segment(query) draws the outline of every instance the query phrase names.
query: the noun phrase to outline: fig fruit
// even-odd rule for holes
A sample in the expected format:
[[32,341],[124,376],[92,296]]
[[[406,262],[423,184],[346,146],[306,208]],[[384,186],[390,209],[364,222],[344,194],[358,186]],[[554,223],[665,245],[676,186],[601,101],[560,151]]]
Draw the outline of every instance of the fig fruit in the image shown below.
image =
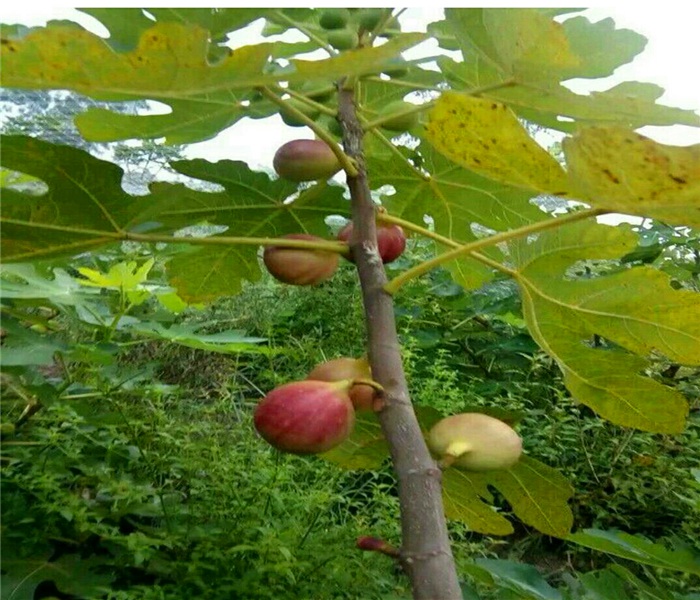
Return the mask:
[[332,30],[343,29],[347,24],[350,18],[350,13],[348,9],[342,8],[327,8],[320,14],[319,23],[322,28],[328,30]]
[[[356,359],[343,357],[325,362],[318,365],[307,375],[307,380],[332,381],[337,381],[351,379],[372,379],[369,363],[364,359]],[[349,396],[356,410],[373,410],[374,406],[375,390],[371,385],[357,384],[350,387]]]
[[[284,283],[295,285],[315,285],[331,278],[338,266],[340,256],[336,253],[320,250],[309,250],[301,248],[296,248],[273,246],[266,246],[263,255],[263,261],[269,273],[278,280]],[[289,234],[281,237],[288,239],[296,239],[314,241],[323,241],[322,238],[307,234]]]
[[326,142],[319,140],[298,139],[285,143],[277,151],[273,160],[273,167],[279,176],[295,182],[310,181],[320,179],[328,179],[341,168],[340,162]]
[[[317,118],[319,114],[319,111],[311,107],[305,103],[295,99],[291,99],[286,102],[289,106],[298,110],[303,114],[313,120]],[[300,127],[308,125],[289,112],[282,109],[280,115],[284,123],[293,127]]]
[[519,435],[507,424],[493,417],[479,413],[462,413],[445,418],[433,426],[428,435],[428,445],[432,452],[440,457],[443,466],[454,466],[471,471],[482,471],[506,469],[517,463],[522,451],[522,441]]
[[267,394],[258,405],[254,413],[254,425],[259,434],[271,445],[281,451],[296,454],[312,454],[325,452],[342,443],[351,433],[354,425],[355,418],[353,406],[347,393],[350,381],[332,382],[305,380],[279,386]]
[[336,49],[341,51],[345,50],[349,50],[357,47],[359,43],[359,37],[356,31],[349,29],[337,29],[328,32],[327,39],[330,45]]
[[[405,250],[406,238],[402,228],[397,225],[383,225],[377,224],[377,236],[378,250],[384,264],[389,263],[397,259]],[[349,242],[352,236],[354,228],[351,221],[339,232],[337,238],[341,241]]]
[[[332,98],[336,91],[334,84],[329,81],[325,82],[311,81],[303,83],[298,90],[307,97],[323,104]],[[297,89],[295,86],[293,89]]]
[[[382,123],[381,127],[387,130],[392,131],[402,132],[412,128],[418,123],[419,117],[417,112],[405,114],[400,114]],[[379,112],[380,117],[388,116],[408,110],[415,109],[416,105],[414,104],[402,101],[396,101],[388,104]]]
[[373,31],[377,26],[386,12],[385,9],[379,8],[364,8],[359,11],[358,20],[360,27],[366,31]]

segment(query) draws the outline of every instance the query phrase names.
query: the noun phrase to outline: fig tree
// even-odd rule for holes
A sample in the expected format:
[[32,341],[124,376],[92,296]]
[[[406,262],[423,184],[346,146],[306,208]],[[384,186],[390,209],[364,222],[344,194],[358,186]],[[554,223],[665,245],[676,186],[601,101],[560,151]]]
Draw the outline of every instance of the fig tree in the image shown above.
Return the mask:
[[[263,261],[269,273],[281,282],[294,285],[315,285],[329,279],[337,269],[339,261],[339,255],[333,252],[276,246],[266,246],[263,255]],[[296,239],[314,241],[323,241],[322,238],[307,234],[289,234],[281,237],[288,239]]]
[[[306,380],[333,381],[360,379],[372,380],[371,371],[368,361],[364,359],[356,359],[343,357],[318,364],[308,375]],[[374,406],[375,390],[371,385],[357,384],[350,387],[349,396],[356,410],[373,410]]]
[[418,123],[418,113],[414,112],[406,114],[398,114],[404,111],[417,108],[415,104],[402,101],[396,101],[388,104],[379,112],[379,117],[388,117],[396,114],[396,116],[389,119],[382,123],[381,127],[390,131],[402,132],[412,128]]
[[355,419],[354,410],[347,392],[351,381],[331,382],[306,380],[287,384],[276,388],[267,394],[258,405],[254,413],[254,424],[257,431],[267,442],[280,451],[297,454],[312,454],[325,452],[342,443],[352,432]]
[[470,471],[482,471],[506,469],[514,465],[518,460],[522,451],[522,441],[518,434],[507,424],[493,417],[479,413],[463,413],[444,418],[433,426],[428,435],[428,445],[432,452],[440,458],[443,466],[451,465]]
[[319,19],[319,23],[322,28],[328,30],[332,30],[343,29],[347,24],[350,18],[350,13],[348,9],[344,8],[327,8],[322,11]]
[[298,139],[285,143],[277,151],[273,160],[273,167],[279,176],[292,181],[298,182],[329,178],[339,170],[341,166],[338,159],[326,142],[319,140]]
[[[397,225],[387,225],[377,224],[377,236],[378,250],[384,264],[389,263],[397,259],[404,251],[406,243],[406,238],[403,229]],[[352,236],[354,227],[351,221],[339,232],[337,238],[341,241],[349,242]]]

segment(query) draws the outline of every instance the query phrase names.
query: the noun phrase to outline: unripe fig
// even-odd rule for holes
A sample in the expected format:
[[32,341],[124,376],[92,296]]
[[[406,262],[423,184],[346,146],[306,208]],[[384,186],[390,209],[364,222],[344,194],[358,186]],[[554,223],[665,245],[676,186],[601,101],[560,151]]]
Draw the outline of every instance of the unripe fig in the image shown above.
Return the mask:
[[441,458],[443,466],[451,465],[470,471],[482,471],[506,469],[514,465],[518,460],[522,451],[522,441],[518,434],[509,426],[496,418],[480,413],[462,413],[445,418],[433,426],[428,435],[428,445],[432,452]]
[[309,98],[310,98],[320,103],[324,103],[332,98],[336,90],[334,85],[330,82],[323,82],[309,81],[302,84],[299,91]]
[[279,176],[292,181],[298,182],[329,178],[339,170],[341,166],[338,159],[326,142],[319,140],[298,139],[285,143],[277,151],[273,160],[273,167]]
[[373,31],[380,22],[386,11],[381,8],[364,8],[360,10],[358,17],[358,21],[361,28],[367,31]]
[[339,51],[348,50],[358,47],[359,42],[359,37],[356,31],[349,29],[337,29],[328,32],[327,37],[329,44]]
[[[397,225],[385,225],[377,224],[377,236],[378,250],[384,264],[389,263],[395,260],[402,254],[405,249],[406,241],[405,235],[402,228]],[[337,238],[341,241],[349,242],[352,236],[354,228],[351,221],[339,232]]]
[[258,405],[254,414],[254,425],[259,434],[274,447],[281,451],[297,454],[311,454],[325,452],[342,443],[351,434],[355,419],[353,406],[347,393],[350,381],[330,382],[305,380],[286,384],[276,388],[267,394]]
[[[418,123],[418,113],[414,112],[408,114],[398,115],[382,123],[381,127],[390,131],[402,132],[412,128]],[[402,101],[397,101],[387,104],[380,112],[379,117],[387,116],[404,111],[416,108],[417,105]]]
[[328,128],[331,133],[336,136],[341,137],[343,136],[343,130],[341,125],[336,118],[329,118],[329,126]]
[[319,19],[319,23],[322,28],[328,30],[344,29],[350,18],[350,12],[344,8],[329,8],[322,11]]
[[[291,99],[286,101],[289,106],[298,110],[303,114],[313,120],[317,118],[319,114],[319,111],[300,101],[295,99]],[[283,122],[289,126],[298,127],[306,126],[307,124],[289,112],[288,112],[283,109],[279,112]]]
[[[338,358],[317,365],[307,376],[307,380],[332,381],[337,381],[351,379],[363,379],[372,380],[371,371],[368,361],[364,359]],[[375,390],[371,385],[357,384],[350,387],[349,396],[356,410],[373,410],[374,406]]]
[[[272,246],[266,246],[263,255],[263,261],[269,273],[281,282],[294,285],[315,285],[329,279],[337,269],[340,257],[337,253],[320,250],[309,250],[301,248],[296,248]],[[296,239],[314,241],[323,241],[322,238],[307,234],[289,234],[281,237],[288,239]]]

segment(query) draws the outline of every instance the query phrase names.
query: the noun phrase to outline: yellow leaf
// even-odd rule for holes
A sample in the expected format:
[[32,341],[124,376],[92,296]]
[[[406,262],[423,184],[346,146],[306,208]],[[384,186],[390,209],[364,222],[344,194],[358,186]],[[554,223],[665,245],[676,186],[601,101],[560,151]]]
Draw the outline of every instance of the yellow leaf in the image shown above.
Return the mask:
[[564,141],[563,146],[566,157],[571,188],[581,200],[609,211],[646,216],[679,225],[700,226],[700,144],[686,147],[670,146],[658,143],[623,127],[587,127]]
[[441,153],[452,161],[481,175],[506,184],[561,196],[567,195],[568,184],[566,174],[557,161],[532,139],[513,112],[505,105],[494,101],[453,92],[446,92],[437,100],[435,108],[429,113],[430,121],[426,127],[428,140]]
[[69,88],[84,94],[113,99],[128,99],[146,97],[163,97],[178,98],[231,88],[245,88],[261,84],[263,67],[270,53],[270,44],[251,45],[238,49],[229,57],[212,66],[207,63],[209,32],[203,28],[169,22],[158,23],[143,33],[135,50],[127,53],[117,53],[100,37],[72,26],[56,25],[32,31],[21,39],[6,39],[2,47],[3,85],[33,89]]
[[582,59],[572,51],[565,31],[562,25],[537,11],[529,8],[521,9],[513,8],[506,10],[497,8],[483,10],[483,18],[484,28],[489,32],[501,64],[509,74],[523,80],[548,80],[552,72],[567,71],[580,66]]
[[82,267],[78,268],[79,273],[88,279],[79,280],[82,285],[117,289],[123,291],[137,291],[140,285],[147,280],[148,274],[154,263],[154,259],[150,259],[141,266],[137,268],[137,262],[121,262],[110,268],[107,274],[103,274],[93,269]]

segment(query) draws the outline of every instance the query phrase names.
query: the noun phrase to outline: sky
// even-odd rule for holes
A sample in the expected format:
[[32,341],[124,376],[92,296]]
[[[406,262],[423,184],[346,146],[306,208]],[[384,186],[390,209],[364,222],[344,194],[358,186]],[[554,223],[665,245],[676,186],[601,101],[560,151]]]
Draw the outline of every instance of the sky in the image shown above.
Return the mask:
[[[600,6],[596,2],[584,15],[594,22],[612,16],[618,28],[631,28],[649,39],[646,49],[630,64],[620,67],[612,77],[594,82],[587,80],[572,81],[569,86],[578,93],[610,88],[622,81],[633,80],[656,83],[666,90],[659,103],[694,110],[700,109],[700,80],[695,62],[700,55],[700,36],[696,33],[700,7],[694,7],[695,2],[680,2],[668,0],[663,3],[634,3],[610,2]],[[191,158],[199,157],[214,161],[222,159],[245,160],[254,168],[270,168],[275,150],[283,143],[292,139],[313,136],[308,128],[292,128],[285,126],[277,115],[268,119],[252,122],[244,119],[212,140],[188,146],[184,154]],[[74,20],[102,35],[107,33],[96,21],[74,9],[59,5],[54,2],[6,2],[0,8],[0,23],[19,23],[32,26],[41,25],[52,19],[67,19]],[[642,128],[641,133],[666,144],[685,145],[700,143],[700,128],[677,126]],[[409,7],[401,19],[403,30],[420,30],[429,22],[442,18],[442,8],[426,8],[424,2],[422,7]],[[567,3],[540,1],[537,6],[561,6]],[[166,3],[150,2],[149,5],[178,6],[178,2],[171,1]],[[528,6],[522,2],[512,1],[507,6]],[[114,6],[118,4],[94,2],[90,5]],[[473,5],[484,6],[499,5],[484,1]],[[354,5],[369,6],[377,3],[363,2]],[[265,5],[295,5],[269,2]],[[251,34],[248,44],[256,41]],[[467,2],[461,2],[458,6],[467,6]],[[425,51],[434,54],[434,48]]]

